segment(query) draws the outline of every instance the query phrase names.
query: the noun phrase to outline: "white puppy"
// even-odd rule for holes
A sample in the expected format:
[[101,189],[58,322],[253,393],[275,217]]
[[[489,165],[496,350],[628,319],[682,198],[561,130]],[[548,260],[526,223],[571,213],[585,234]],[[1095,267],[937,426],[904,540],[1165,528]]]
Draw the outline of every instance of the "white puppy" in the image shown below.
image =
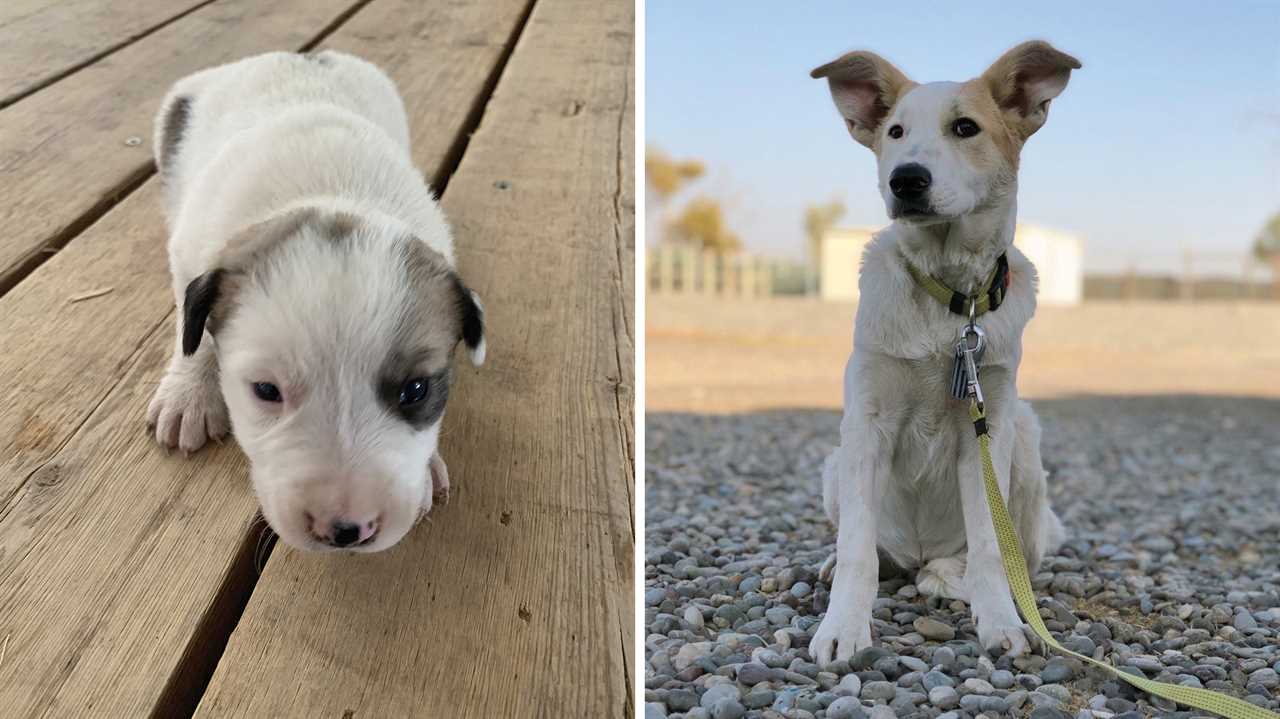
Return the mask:
[[395,544],[432,505],[433,490],[446,493],[449,478],[436,448],[450,382],[450,357],[460,339],[478,366],[485,353],[481,305],[456,275],[449,226],[421,176],[411,163],[406,115],[393,83],[376,67],[355,57],[328,51],[312,55],[270,53],[202,71],[175,83],[155,122],[155,154],[165,193],[173,287],[178,308],[175,352],[147,413],[160,444],[192,451],[232,430],[251,463],[251,478],[265,517],[284,540],[298,548],[377,551]]
[[[986,499],[978,444],[966,401],[951,397],[953,360],[961,329],[969,324],[969,298],[989,294],[990,310],[976,317],[988,340],[979,368],[995,467],[1031,569],[1063,540],[1063,527],[1049,505],[1039,450],[1039,425],[1030,407],[1018,399],[1015,383],[1023,329],[1035,310],[1034,266],[1012,244],[1015,225],[1017,172],[1022,144],[1045,123],[1050,101],[1061,93],[1078,61],[1042,42],[1029,42],[1008,51],[978,79],[918,85],[885,60],[869,52],[853,52],[812,71],[813,78],[826,77],[834,100],[852,136],[878,156],[880,188],[893,224],[875,237],[866,250],[861,270],[854,348],[845,371],[841,443],[823,467],[824,505],[838,532],[830,606],[811,643],[810,652],[818,663],[847,658],[871,644],[871,612],[882,561],[918,571],[916,583],[925,594],[963,599],[970,604],[982,645],[1020,655],[1029,648],[1006,581]],[[957,292],[946,303],[923,289],[930,279]]]

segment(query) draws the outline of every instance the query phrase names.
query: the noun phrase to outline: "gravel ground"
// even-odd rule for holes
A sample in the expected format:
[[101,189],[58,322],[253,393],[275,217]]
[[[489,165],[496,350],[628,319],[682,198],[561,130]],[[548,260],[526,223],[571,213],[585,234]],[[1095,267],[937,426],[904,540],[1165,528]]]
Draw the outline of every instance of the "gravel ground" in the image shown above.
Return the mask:
[[[645,634],[646,718],[692,719],[1018,716],[1073,717],[1201,716],[1151,697],[1074,660],[1054,656],[990,657],[979,651],[972,620],[964,603],[921,599],[909,577],[882,581],[873,620],[877,646],[825,667],[813,664],[806,648],[830,596],[816,569],[834,548],[834,533],[821,511],[819,464],[836,440],[839,415],[824,411],[789,411],[727,416],[648,414],[647,424]],[[1046,561],[1034,581],[1045,621],[1065,645],[1152,678],[1222,691],[1275,710],[1280,707],[1280,401],[1163,397],[1048,400],[1034,403],[1044,423],[1044,452],[1054,504],[1069,529],[1068,544]]]

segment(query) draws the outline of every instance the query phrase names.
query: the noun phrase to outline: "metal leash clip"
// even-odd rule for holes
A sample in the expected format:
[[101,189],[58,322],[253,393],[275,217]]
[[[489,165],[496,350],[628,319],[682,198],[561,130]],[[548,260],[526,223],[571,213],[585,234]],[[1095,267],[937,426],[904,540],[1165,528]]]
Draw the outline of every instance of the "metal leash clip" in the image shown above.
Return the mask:
[[979,383],[978,370],[986,345],[985,332],[976,323],[976,301],[970,299],[969,308],[969,323],[961,328],[958,341],[956,345],[953,367],[952,396],[957,399],[974,398],[980,411],[984,409],[984,397]]

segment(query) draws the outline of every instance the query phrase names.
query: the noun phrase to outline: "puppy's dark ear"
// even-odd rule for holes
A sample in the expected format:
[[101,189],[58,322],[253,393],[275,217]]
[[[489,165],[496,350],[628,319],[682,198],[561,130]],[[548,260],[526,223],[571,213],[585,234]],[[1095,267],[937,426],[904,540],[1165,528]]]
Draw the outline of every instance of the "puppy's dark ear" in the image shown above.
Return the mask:
[[486,345],[484,327],[484,310],[477,293],[465,286],[460,279],[455,278],[458,306],[461,318],[461,337],[468,349],[468,354],[473,365],[478,367],[483,364],[486,354]]
[[1072,70],[1081,68],[1081,63],[1075,58],[1054,48],[1044,41],[1029,41],[1012,48],[999,58],[981,77],[1012,128],[1016,130],[1024,140],[1039,129],[1046,122],[1050,102],[1065,90]]
[[854,51],[811,71],[811,78],[827,78],[833,100],[854,139],[865,146],[874,148],[878,128],[900,98],[915,84],[901,71],[882,57],[868,51]]
[[183,306],[183,326],[182,349],[184,355],[189,356],[195,353],[199,346],[209,317],[219,299],[222,281],[226,271],[219,269],[215,269],[201,275],[189,283],[186,289]]

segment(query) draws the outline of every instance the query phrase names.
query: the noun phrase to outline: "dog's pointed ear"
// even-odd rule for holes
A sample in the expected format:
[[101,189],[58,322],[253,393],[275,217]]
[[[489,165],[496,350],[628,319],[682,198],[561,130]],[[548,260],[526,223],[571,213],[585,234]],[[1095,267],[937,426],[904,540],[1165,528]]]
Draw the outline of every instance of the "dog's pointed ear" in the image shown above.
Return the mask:
[[189,283],[185,291],[183,306],[183,323],[182,350],[185,357],[195,353],[202,339],[209,316],[218,301],[225,270],[214,269],[199,276]]
[[1077,59],[1054,48],[1046,42],[1037,40],[1023,43],[1006,52],[980,77],[1005,115],[1006,121],[1024,140],[1038,130],[1047,120],[1049,105],[1067,86],[1071,71],[1083,67]]
[[474,366],[480,367],[486,359],[486,342],[484,324],[484,313],[483,306],[477,293],[465,286],[460,279],[456,279],[457,296],[458,306],[461,318],[461,339],[467,346],[469,358]]
[[902,72],[886,60],[871,52],[856,50],[811,71],[811,78],[827,78],[834,103],[844,119],[850,133],[859,144],[872,148],[875,143],[877,130],[898,100],[915,84]]

